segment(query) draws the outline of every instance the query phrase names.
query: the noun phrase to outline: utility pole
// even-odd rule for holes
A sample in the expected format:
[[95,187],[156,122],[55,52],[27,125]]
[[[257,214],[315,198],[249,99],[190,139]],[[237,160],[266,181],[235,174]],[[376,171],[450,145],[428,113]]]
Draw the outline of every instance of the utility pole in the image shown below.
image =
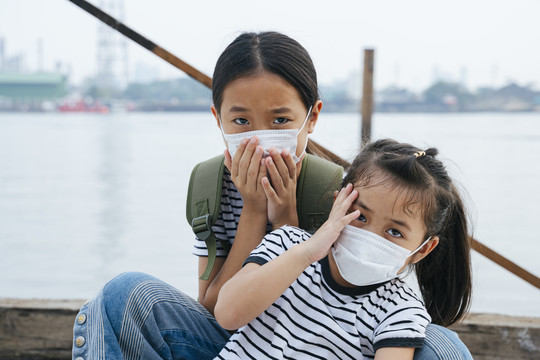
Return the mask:
[[373,109],[373,83],[374,61],[374,49],[365,49],[364,52],[363,90],[362,94],[361,111],[362,120],[361,129],[361,147],[365,143],[371,141],[371,125]]

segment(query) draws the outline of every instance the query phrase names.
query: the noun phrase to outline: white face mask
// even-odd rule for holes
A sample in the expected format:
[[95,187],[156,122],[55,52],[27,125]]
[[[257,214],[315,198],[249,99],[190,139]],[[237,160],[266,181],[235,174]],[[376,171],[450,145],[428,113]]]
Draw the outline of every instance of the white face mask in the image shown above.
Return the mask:
[[418,251],[429,241],[431,237],[424,241],[416,250],[412,252],[374,233],[347,224],[332,248],[333,255],[341,276],[348,282],[357,286],[361,286],[370,285],[383,282],[398,277],[398,271],[404,266],[406,259]]
[[225,134],[222,127],[221,118],[220,119],[221,131],[226,142],[227,142],[228,150],[232,158],[241,142],[245,138],[250,138],[253,136],[257,136],[259,140],[259,145],[263,147],[264,151],[263,157],[269,156],[268,150],[273,147],[280,151],[288,149],[295,163],[298,163],[305,152],[307,145],[307,139],[303,150],[300,156],[296,156],[297,141],[298,135],[304,127],[311,113],[312,106],[310,107],[306,117],[300,129],[286,129],[258,130],[245,132],[234,134]]

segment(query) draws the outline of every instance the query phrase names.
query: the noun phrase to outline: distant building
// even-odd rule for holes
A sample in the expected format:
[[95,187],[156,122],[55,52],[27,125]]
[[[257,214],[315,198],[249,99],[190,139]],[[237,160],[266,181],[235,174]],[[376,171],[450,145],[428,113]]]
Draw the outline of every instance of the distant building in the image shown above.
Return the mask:
[[499,89],[484,88],[479,91],[472,109],[479,111],[532,111],[536,110],[535,101],[538,94],[527,86],[523,87],[513,83],[511,83]]
[[417,95],[416,95],[407,89],[394,86],[390,86],[377,92],[375,98],[375,107],[376,111],[387,112],[400,112],[417,110],[417,105],[420,101]]
[[0,107],[7,110],[41,110],[41,106],[44,101],[49,101],[59,99],[67,94],[66,83],[66,76],[61,74],[49,73],[0,73]]
[[62,97],[67,94],[66,85],[66,76],[61,74],[49,73],[0,73],[0,96],[12,99],[29,100],[50,100]]

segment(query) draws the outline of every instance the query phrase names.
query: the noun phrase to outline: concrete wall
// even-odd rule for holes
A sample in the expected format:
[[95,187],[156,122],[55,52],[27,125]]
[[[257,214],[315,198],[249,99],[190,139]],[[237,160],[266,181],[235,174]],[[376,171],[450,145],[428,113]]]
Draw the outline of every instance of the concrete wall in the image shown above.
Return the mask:
[[[0,360],[7,359],[71,359],[72,331],[76,313],[84,300],[36,300],[0,299]],[[470,314],[461,324],[451,327],[458,332],[461,338],[471,351],[475,360],[530,359],[540,359],[540,318],[516,317],[502,315],[484,314]]]

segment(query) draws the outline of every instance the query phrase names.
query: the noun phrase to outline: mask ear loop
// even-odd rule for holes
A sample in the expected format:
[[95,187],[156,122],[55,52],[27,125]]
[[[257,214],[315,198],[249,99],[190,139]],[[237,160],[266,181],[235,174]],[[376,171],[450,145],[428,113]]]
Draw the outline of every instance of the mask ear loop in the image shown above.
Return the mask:
[[297,135],[302,131],[304,127],[307,122],[307,121],[310,116],[312,108],[312,106],[310,106],[308,110],[307,116],[306,117],[301,127],[297,132]]
[[[294,154],[292,154],[292,157],[296,164],[301,160],[299,159],[303,157],[306,152],[308,140],[308,137],[306,137],[306,142],[303,151],[299,157]],[[298,139],[298,134],[302,131],[307,122],[307,121],[311,114],[312,106],[310,106],[306,117],[301,127],[297,132],[296,136]]]
[[218,114],[218,118],[220,126],[220,129],[224,140],[226,144],[227,150],[229,153],[232,159],[232,155],[229,149],[229,142],[227,140],[227,135],[229,134],[225,134],[223,129],[222,120],[220,114]]
[[[408,264],[404,270],[400,273],[398,275],[399,278],[403,280],[403,278],[409,275],[413,270],[412,264]],[[411,252],[407,258],[407,259],[412,256],[416,253],[430,240],[432,236],[429,236],[418,248]]]
[[225,139],[225,135],[227,134],[225,134],[223,129],[222,120],[220,114],[218,114],[218,118],[220,126],[220,129],[223,136]]
[[408,257],[412,256],[413,255],[419,251],[431,238],[431,236],[429,236],[417,249],[410,253]]

